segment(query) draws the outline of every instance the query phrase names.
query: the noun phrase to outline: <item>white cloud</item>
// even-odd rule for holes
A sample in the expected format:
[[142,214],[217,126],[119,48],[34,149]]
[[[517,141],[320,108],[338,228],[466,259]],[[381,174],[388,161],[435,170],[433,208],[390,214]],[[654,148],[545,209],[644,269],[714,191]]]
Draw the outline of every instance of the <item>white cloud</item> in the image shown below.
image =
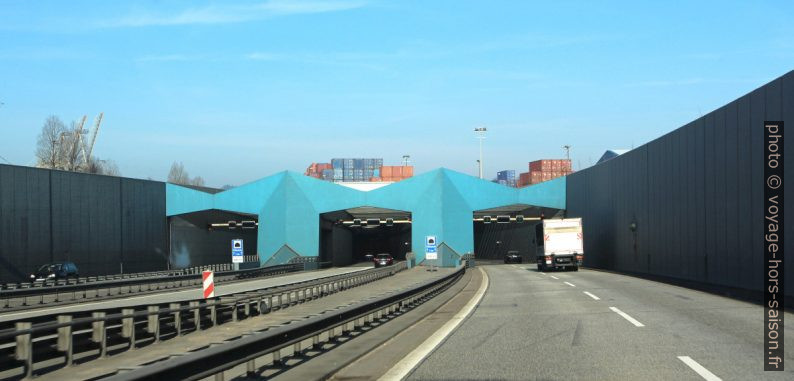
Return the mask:
[[366,1],[356,0],[323,1],[283,0],[270,0],[262,3],[251,5],[222,5],[188,9],[172,14],[143,13],[128,16],[99,25],[105,27],[136,27],[153,26],[226,24],[244,22],[286,15],[324,13],[354,9],[363,7],[367,5]]

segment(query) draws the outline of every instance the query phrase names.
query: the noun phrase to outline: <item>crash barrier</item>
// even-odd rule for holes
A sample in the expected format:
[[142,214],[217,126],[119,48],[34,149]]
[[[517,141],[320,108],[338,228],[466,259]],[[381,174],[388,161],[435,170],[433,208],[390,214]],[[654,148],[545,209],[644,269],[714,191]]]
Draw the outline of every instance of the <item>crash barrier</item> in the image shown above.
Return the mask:
[[305,269],[308,270],[318,269],[321,268],[321,263],[318,256],[300,256],[292,258],[287,262],[291,264],[296,263],[300,263],[304,264]]
[[265,356],[272,356],[272,364],[285,364],[280,352],[291,348],[297,354],[302,353],[305,343],[316,349],[322,347],[321,335],[332,342],[340,336],[364,326],[372,326],[418,305],[438,294],[459,279],[465,272],[467,266],[461,266],[451,274],[434,280],[428,281],[404,291],[391,294],[311,317],[301,321],[245,336],[239,339],[202,350],[178,356],[142,367],[121,371],[106,379],[119,381],[142,380],[197,380],[212,376],[217,380],[224,380],[224,371],[246,363],[246,376],[254,378],[258,376],[256,360]]
[[465,262],[467,267],[472,269],[475,265],[475,258],[474,253],[470,252],[466,252],[461,258]]
[[[0,323],[0,368],[0,372],[21,367],[19,375],[29,378],[33,375],[36,362],[50,364],[53,358],[63,357],[65,366],[72,364],[76,351],[84,352],[91,351],[96,352],[98,358],[106,357],[111,347],[116,351],[133,349],[145,343],[158,342],[165,337],[173,337],[262,314],[321,297],[387,277],[405,269],[405,261],[390,266],[325,277],[274,287],[211,298],[179,302],[90,311],[71,314],[54,314],[32,318]],[[51,369],[51,365],[41,367]]]
[[[205,270],[211,270],[216,272],[233,270],[233,264],[229,263],[213,264],[202,266],[197,266],[181,269],[132,273],[113,274],[87,277],[79,277],[64,279],[50,279],[13,283],[4,283],[0,284],[0,290],[12,290],[24,288],[38,288],[58,286],[115,280],[146,278],[156,278],[200,273]],[[255,255],[244,256],[244,263],[259,263],[259,257]]]
[[[24,288],[9,290],[0,290],[0,309],[24,309],[47,304],[69,302],[85,299],[115,297],[132,293],[156,291],[170,289],[189,288],[202,283],[202,273],[204,269],[214,271],[216,283],[245,279],[262,277],[306,270],[306,263],[296,263],[233,271],[229,270],[232,264],[226,264],[220,267],[223,270],[213,270],[213,265],[206,268],[198,268],[194,272],[178,275],[165,275],[161,277],[149,278],[133,278],[82,283],[60,284],[49,287],[29,288]],[[331,263],[320,263],[318,267],[329,267]]]

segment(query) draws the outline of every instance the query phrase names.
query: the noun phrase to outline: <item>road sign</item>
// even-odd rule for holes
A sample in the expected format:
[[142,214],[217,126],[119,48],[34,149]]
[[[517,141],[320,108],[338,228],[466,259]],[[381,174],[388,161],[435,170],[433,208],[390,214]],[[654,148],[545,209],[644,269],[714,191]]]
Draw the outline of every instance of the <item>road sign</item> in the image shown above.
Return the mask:
[[243,239],[232,239],[232,263],[244,263],[243,252]]
[[438,260],[437,247],[437,242],[435,236],[426,236],[426,247],[425,252],[426,256],[426,260]]

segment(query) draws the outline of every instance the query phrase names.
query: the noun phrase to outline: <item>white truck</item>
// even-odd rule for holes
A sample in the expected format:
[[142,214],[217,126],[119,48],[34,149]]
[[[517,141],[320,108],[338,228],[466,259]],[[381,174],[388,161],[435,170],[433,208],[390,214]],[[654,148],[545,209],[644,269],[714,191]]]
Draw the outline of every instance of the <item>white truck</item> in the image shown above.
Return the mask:
[[536,236],[537,250],[536,254],[537,264],[538,271],[546,271],[552,269],[571,269],[576,272],[582,264],[584,254],[583,247],[582,218],[569,218],[567,219],[547,219],[536,225]]

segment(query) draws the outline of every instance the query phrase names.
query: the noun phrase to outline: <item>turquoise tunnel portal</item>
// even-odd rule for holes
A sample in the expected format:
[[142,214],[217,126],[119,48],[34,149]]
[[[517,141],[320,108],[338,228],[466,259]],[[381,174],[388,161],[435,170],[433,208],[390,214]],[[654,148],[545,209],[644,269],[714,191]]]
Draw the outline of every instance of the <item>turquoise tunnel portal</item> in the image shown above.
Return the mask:
[[215,194],[167,183],[166,194],[166,209],[169,217],[192,213],[218,210],[245,215],[255,216],[259,224],[256,233],[256,253],[264,266],[285,263],[296,257],[318,257],[324,252],[321,246],[323,219],[334,220],[333,214],[372,208],[379,211],[398,211],[410,216],[410,239],[408,246],[415,252],[417,264],[425,261],[424,244],[425,235],[437,236],[439,264],[443,266],[457,266],[464,254],[475,251],[473,219],[476,211],[496,210],[516,205],[524,205],[533,210],[554,212],[565,209],[565,178],[559,178],[526,188],[512,188],[447,169],[442,168],[420,174],[414,177],[366,192],[286,171],[228,190]]

